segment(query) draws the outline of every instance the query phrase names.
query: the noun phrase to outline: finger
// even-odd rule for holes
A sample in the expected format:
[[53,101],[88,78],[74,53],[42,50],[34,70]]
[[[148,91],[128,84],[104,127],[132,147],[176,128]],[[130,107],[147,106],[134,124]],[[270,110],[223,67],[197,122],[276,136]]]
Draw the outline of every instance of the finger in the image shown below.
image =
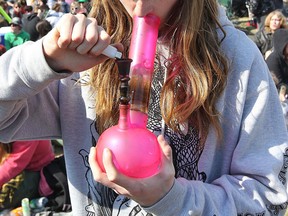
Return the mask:
[[165,157],[169,159],[169,161],[173,161],[172,154],[172,150],[170,146],[166,140],[165,139],[163,135],[159,135],[157,138],[158,141],[160,145],[162,151],[165,156]]
[[56,25],[55,29],[57,30],[59,34],[59,38],[57,42],[58,46],[61,48],[67,48],[71,41],[71,35],[72,33],[75,20],[75,16],[74,16],[71,14],[64,14],[62,18],[60,20]]
[[[88,24],[86,24],[91,22],[91,20],[89,19],[85,19],[87,18],[83,15],[76,15],[76,20],[74,24],[72,33],[71,37],[71,41],[68,47],[70,48],[68,49],[75,49],[81,44],[84,39],[85,35],[86,27]],[[95,21],[96,23],[96,20]]]
[[101,54],[106,47],[110,44],[111,40],[110,36],[107,33],[102,27],[98,26],[98,40],[94,47],[88,52],[92,55],[93,55],[97,56]]
[[95,173],[100,173],[100,172],[102,173],[103,172],[97,162],[96,157],[96,147],[91,147],[90,150],[89,156],[88,160],[89,158],[89,163],[92,171],[95,171]]
[[[82,42],[76,49],[78,53],[83,54],[87,54],[87,53],[91,54],[95,54],[96,53],[91,53],[91,50],[96,48],[99,47],[99,44],[103,44],[102,46],[105,47],[101,50],[98,50],[97,55],[100,55],[103,50],[110,42],[110,36],[104,31],[102,27],[98,26],[96,20],[91,18],[92,19],[88,19],[86,23],[86,29],[84,37]],[[102,36],[103,33],[106,37],[106,38]],[[98,36],[100,35],[101,37]]]
[[173,177],[175,174],[175,169],[173,163],[173,155],[172,150],[169,144],[165,139],[163,135],[159,135],[157,138],[158,141],[163,153],[162,162],[161,168],[162,172],[160,172],[160,178],[162,175],[161,173],[167,173],[165,174],[170,173]]
[[135,181],[135,179],[133,179],[119,172],[113,162],[113,155],[112,151],[107,148],[103,150],[103,163],[107,174],[107,179],[106,186],[107,186],[113,189],[116,193],[124,195],[127,197],[131,197],[131,195],[128,191],[127,188],[133,188],[133,184]]
[[113,162],[113,155],[110,149],[106,148],[103,151],[103,164],[107,174],[108,179],[113,182],[113,181],[117,181],[117,177],[119,173],[116,167]]
[[[118,189],[116,190],[122,190],[121,187],[122,186],[129,185],[129,180],[130,182],[131,178],[119,172],[119,171],[116,167],[113,160],[113,154],[111,150],[107,148],[103,150],[103,164],[106,171],[107,177],[109,180],[110,181],[116,183],[113,187]],[[116,184],[119,185],[121,185],[120,187],[116,186]]]
[[123,52],[124,52],[124,48],[123,44],[119,43],[114,43],[113,46],[117,48],[118,51]]
[[90,149],[89,160],[90,165],[95,181],[96,181],[114,190],[116,193],[121,194],[127,193],[127,191],[122,187],[110,180],[109,175],[108,173],[112,172],[119,173],[113,164],[112,154],[110,150],[106,148],[103,152],[103,164],[106,160],[110,162],[106,163],[106,168],[104,163],[104,165],[106,172],[107,173],[103,173],[101,169],[95,159],[96,157],[96,149],[97,148],[93,147]]
[[102,171],[102,170],[98,164],[96,158],[96,147],[91,147],[90,149],[89,158],[88,158],[91,170],[95,181],[96,181],[106,186],[111,187],[113,186],[113,183],[110,182],[107,177],[106,173]]
[[97,26],[97,23],[92,21],[87,23],[86,30],[83,41],[82,42],[77,48],[77,52],[81,54],[85,54],[89,52],[98,42],[99,44],[99,35],[98,31],[100,28],[101,27]]

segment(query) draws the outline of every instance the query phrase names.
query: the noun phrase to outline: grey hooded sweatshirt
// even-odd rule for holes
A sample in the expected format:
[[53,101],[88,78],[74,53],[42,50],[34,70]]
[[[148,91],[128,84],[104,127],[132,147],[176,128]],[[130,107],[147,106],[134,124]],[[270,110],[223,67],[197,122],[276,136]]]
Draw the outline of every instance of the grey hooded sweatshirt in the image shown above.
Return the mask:
[[[152,206],[142,207],[134,201],[117,194],[93,180],[88,160],[89,148],[96,143],[99,137],[94,125],[95,116],[93,95],[91,95],[89,87],[77,85],[74,81],[79,78],[79,74],[58,73],[50,68],[45,61],[40,40],[36,42],[29,42],[10,50],[0,57],[0,141],[5,142],[14,140],[37,139],[63,139],[65,155],[73,213],[74,216],[126,216],[130,215],[181,216],[205,216],[284,215],[288,203],[287,188],[288,146],[286,129],[283,116],[276,89],[263,58],[255,44],[242,32],[234,28],[222,9],[220,20],[227,35],[222,44],[222,51],[228,57],[230,67],[228,80],[224,91],[217,103],[217,108],[221,115],[221,126],[223,130],[223,139],[219,141],[213,128],[208,128],[208,137],[203,148],[199,143],[197,131],[192,128],[184,129],[182,134],[176,134],[170,128],[166,127],[164,133],[173,150],[174,165],[176,170],[175,183],[166,196]],[[156,66],[154,79],[152,86],[150,105],[148,128],[158,134],[161,130],[161,118],[159,110],[159,92],[161,88],[163,79],[163,71],[161,66]]]

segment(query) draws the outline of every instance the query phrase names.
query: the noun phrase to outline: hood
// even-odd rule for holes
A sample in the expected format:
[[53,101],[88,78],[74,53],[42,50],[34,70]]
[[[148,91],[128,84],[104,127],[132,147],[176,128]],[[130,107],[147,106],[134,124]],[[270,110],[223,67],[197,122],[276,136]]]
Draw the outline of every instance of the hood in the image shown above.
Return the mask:
[[227,26],[234,26],[233,24],[228,18],[226,14],[226,10],[227,10],[226,8],[220,5],[218,7],[219,14],[218,17],[219,15],[219,20],[221,24],[222,27]]
[[[220,5],[218,7],[219,14],[218,17],[221,27],[225,29],[225,27],[231,26],[229,27],[234,27],[233,23],[229,20],[226,14],[226,8]],[[217,31],[221,40],[222,36],[223,38],[223,32],[219,29],[221,28],[217,27]]]
[[27,16],[27,20],[31,21],[32,20],[36,17],[37,17],[37,14],[36,13],[32,13]]
[[274,52],[281,57],[284,58],[283,53],[283,51],[285,47],[288,42],[288,29],[279,29],[277,30],[276,30],[273,36]]

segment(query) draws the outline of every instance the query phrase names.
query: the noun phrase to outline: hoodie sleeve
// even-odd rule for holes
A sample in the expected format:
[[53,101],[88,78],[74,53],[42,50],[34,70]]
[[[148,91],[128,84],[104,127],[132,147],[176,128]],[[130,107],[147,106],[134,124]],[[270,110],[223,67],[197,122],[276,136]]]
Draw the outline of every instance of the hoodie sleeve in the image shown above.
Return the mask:
[[42,49],[42,40],[35,42],[30,42],[30,41],[9,50],[0,57],[0,73],[1,77],[0,82],[0,140],[5,143],[7,143],[19,139],[18,134],[22,134],[20,139],[29,140],[31,135],[25,131],[25,128],[33,127],[31,125],[38,125],[36,129],[33,132],[33,139],[47,138],[47,134],[54,137],[60,137],[58,97],[58,80],[67,76],[70,74],[61,73],[57,73],[50,68],[46,62],[44,56]]

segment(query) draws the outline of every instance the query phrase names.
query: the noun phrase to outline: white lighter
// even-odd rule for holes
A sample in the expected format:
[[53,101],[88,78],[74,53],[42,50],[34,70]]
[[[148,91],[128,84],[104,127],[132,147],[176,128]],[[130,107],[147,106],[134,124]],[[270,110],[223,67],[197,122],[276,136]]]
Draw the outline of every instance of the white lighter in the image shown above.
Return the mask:
[[116,58],[120,59],[122,57],[122,53],[120,52],[114,47],[110,45],[101,53],[103,54],[110,58]]

